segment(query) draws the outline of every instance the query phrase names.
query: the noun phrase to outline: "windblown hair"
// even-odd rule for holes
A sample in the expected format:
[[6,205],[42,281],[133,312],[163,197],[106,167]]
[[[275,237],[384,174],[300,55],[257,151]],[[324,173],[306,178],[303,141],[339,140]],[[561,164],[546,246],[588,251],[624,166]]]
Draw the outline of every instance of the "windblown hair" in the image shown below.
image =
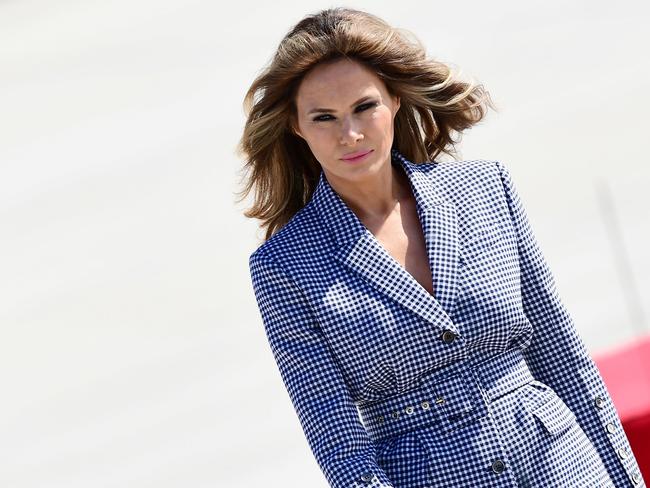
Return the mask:
[[480,83],[463,81],[445,64],[427,57],[422,43],[409,31],[391,26],[377,16],[358,10],[338,7],[324,10],[303,18],[282,39],[269,65],[253,82],[246,93],[243,104],[247,119],[236,151],[245,161],[244,168],[250,172],[241,193],[242,199],[255,187],[254,205],[245,212],[246,217],[260,219],[266,230],[266,240],[286,224],[310,199],[317,183],[321,167],[304,140],[293,132],[297,117],[295,98],[300,83],[306,73],[318,64],[343,58],[357,61],[372,69],[383,82],[391,96],[400,96],[400,107],[395,117],[393,147],[414,163],[432,161],[442,152],[455,158],[455,145],[460,142],[461,132],[482,120],[489,107],[495,108],[488,93]]

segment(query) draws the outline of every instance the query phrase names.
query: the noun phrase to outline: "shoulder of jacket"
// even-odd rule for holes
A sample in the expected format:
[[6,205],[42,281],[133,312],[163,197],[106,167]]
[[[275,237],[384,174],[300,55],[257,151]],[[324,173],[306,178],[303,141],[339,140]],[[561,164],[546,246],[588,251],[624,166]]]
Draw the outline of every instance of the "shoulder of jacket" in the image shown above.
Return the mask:
[[471,191],[475,189],[490,187],[500,182],[503,165],[498,160],[480,159],[424,163],[417,165],[421,167],[420,171],[427,174],[433,183],[440,187],[452,193],[467,191]]
[[449,161],[430,163],[425,163],[426,167],[424,171],[439,174],[443,176],[455,178],[471,178],[477,175],[493,174],[499,171],[501,163],[499,161],[490,159],[474,159],[470,160]]
[[274,261],[278,263],[291,254],[292,249],[298,249],[302,240],[304,239],[306,229],[312,227],[311,223],[314,217],[312,206],[308,204],[300,210],[280,229],[251,253],[249,257],[249,264],[258,259]]

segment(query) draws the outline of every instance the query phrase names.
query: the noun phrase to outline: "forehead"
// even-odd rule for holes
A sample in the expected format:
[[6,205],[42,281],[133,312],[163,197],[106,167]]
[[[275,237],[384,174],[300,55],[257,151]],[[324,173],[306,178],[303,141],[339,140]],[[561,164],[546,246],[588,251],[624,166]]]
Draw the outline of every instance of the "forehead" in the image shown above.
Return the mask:
[[363,96],[377,94],[383,96],[387,93],[384,83],[371,69],[356,61],[344,59],[318,65],[306,74],[299,86],[296,96],[296,102],[299,109],[306,110],[318,106],[347,108],[349,104]]

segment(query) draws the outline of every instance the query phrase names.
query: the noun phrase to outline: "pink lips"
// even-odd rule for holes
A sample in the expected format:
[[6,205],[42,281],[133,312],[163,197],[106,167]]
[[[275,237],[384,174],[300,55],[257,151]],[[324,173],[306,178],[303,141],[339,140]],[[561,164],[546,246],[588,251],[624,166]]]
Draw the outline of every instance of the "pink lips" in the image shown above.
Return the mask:
[[343,158],[342,159],[346,161],[353,162],[359,161],[363,159],[374,150],[369,150],[367,151],[360,151],[347,156]]

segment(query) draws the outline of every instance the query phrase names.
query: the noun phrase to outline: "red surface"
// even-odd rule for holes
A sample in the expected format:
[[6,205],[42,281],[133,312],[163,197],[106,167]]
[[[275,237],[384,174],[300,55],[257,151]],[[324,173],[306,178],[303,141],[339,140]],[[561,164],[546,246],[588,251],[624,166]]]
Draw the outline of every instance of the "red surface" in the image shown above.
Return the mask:
[[604,354],[596,355],[594,359],[609,391],[622,422],[633,451],[641,469],[644,479],[650,479],[650,335],[623,347]]

